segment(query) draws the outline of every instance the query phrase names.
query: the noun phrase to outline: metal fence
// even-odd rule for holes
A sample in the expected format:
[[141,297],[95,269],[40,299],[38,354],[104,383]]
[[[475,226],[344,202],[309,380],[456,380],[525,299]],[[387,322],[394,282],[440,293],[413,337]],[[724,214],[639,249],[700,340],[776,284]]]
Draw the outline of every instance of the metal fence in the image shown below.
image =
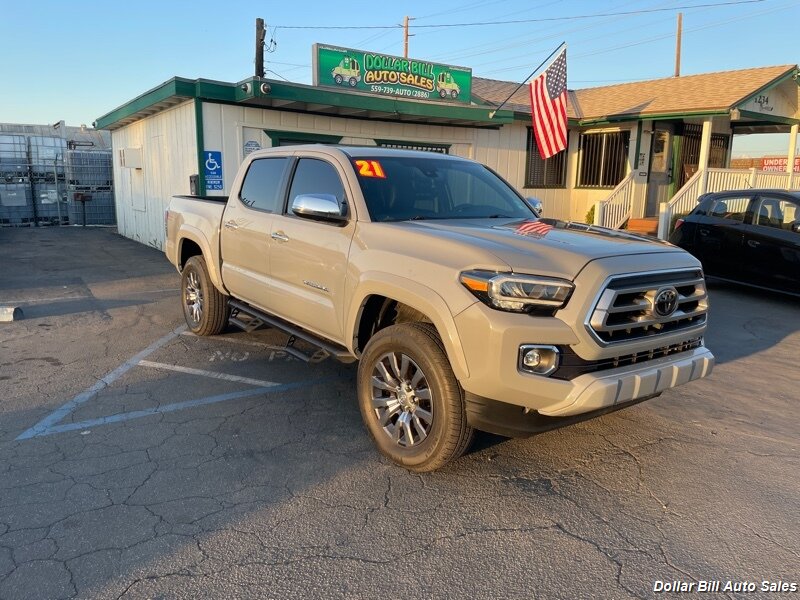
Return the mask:
[[0,139],[0,226],[29,226],[83,224],[98,225],[114,225],[116,221],[114,205],[112,155],[110,151],[72,149],[64,138],[30,135],[1,134]]

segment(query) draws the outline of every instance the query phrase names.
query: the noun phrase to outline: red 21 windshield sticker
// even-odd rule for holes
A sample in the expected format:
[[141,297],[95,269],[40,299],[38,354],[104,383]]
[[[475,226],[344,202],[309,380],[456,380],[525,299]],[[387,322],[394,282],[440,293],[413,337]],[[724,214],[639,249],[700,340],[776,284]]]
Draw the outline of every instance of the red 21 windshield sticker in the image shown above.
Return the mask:
[[356,160],[355,163],[359,176],[370,178],[386,178],[386,175],[382,168],[381,164],[375,160]]

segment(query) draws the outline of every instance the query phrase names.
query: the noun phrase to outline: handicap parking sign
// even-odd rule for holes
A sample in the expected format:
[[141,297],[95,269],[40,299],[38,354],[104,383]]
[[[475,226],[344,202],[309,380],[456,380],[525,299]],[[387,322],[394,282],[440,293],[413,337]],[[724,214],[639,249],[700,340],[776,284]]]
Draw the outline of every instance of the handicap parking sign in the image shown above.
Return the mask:
[[207,190],[224,190],[222,168],[222,155],[221,151],[204,151],[204,173]]

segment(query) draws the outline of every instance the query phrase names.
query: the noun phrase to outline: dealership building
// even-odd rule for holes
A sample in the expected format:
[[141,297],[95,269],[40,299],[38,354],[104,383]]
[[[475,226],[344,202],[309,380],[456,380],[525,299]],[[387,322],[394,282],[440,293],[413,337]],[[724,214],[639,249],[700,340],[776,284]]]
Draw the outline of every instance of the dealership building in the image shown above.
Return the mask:
[[[531,111],[527,85],[513,93],[517,83],[473,77],[469,69],[325,46],[314,46],[314,86],[252,77],[236,83],[174,77],[97,119],[95,127],[111,131],[118,229],[123,235],[161,249],[164,239],[163,215],[172,194],[228,195],[241,160],[255,149],[294,144],[321,143],[417,149],[468,157],[493,168],[522,194],[542,199],[548,217],[577,221],[589,219],[598,225],[649,229],[665,236],[672,216],[689,210],[701,192],[744,187],[800,188],[800,177],[790,170],[730,169],[732,135],[763,132],[791,133],[785,164],[794,165],[800,110],[797,64],[667,78],[568,91],[568,149],[546,160],[541,159],[531,129]],[[508,103],[496,109],[511,94]]]

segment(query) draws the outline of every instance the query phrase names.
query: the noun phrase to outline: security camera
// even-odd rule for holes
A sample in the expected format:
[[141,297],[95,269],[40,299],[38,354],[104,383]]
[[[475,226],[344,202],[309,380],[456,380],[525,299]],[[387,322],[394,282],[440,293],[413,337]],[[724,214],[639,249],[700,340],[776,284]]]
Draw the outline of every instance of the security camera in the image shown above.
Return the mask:
[[261,83],[260,86],[260,92],[265,95],[270,93],[271,91],[271,86],[267,83]]
[[249,83],[243,83],[240,87],[241,90],[245,93],[250,93],[251,91],[251,84]]

